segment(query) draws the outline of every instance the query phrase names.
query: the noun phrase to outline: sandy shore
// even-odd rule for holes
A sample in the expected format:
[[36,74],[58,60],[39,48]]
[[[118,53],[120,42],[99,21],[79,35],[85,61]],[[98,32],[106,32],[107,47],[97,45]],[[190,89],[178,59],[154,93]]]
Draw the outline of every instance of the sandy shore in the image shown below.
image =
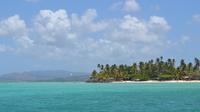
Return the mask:
[[178,80],[164,81],[158,81],[154,80],[151,80],[147,81],[115,81],[111,83],[200,83],[200,80],[192,80],[188,81],[184,80]]

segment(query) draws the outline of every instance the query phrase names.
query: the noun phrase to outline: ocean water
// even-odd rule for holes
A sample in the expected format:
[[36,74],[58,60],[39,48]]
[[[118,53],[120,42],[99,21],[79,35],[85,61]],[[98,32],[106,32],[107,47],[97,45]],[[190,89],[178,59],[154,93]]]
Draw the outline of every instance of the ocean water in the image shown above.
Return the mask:
[[200,112],[200,84],[195,83],[191,84],[183,84],[177,83],[169,84],[165,83],[159,84],[99,84],[77,83],[0,83],[0,112]]

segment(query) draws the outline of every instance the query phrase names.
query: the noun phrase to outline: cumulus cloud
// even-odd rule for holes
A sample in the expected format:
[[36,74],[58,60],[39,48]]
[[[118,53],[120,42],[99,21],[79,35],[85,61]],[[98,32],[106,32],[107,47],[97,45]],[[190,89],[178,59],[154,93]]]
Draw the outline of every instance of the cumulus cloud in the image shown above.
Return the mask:
[[139,10],[140,8],[139,4],[135,1],[137,0],[126,0],[123,6],[123,10],[129,12],[134,12]]
[[78,14],[72,14],[71,20],[74,28],[76,28],[73,30],[78,29],[82,31],[89,32],[96,32],[104,30],[108,26],[107,22],[103,21],[98,21],[94,20],[96,19],[98,15],[95,9],[89,9],[81,16],[76,15]]
[[18,36],[25,34],[26,30],[26,25],[24,21],[20,19],[19,15],[14,15],[14,16],[7,18],[7,19],[0,22],[0,27],[1,25],[0,30],[0,35],[10,35],[8,34],[15,35],[20,35]]
[[115,30],[112,34],[113,39],[119,39],[120,42],[125,41],[125,43],[132,43],[137,42],[146,43],[150,43],[159,41],[162,37],[161,34],[162,34],[168,31],[170,27],[165,19],[161,17],[155,16],[150,17],[150,19],[146,21],[143,20],[133,16],[127,15],[122,18],[124,19],[121,19],[119,23],[120,23],[119,26],[114,27],[119,29],[115,29]]
[[59,10],[55,12],[54,12],[50,10],[41,10],[39,14],[37,15],[35,20],[34,22],[34,26],[35,32],[39,35],[37,36],[43,40],[43,42],[50,43],[54,43],[59,39],[63,41],[66,41],[67,38],[64,38],[64,36],[67,37],[69,36],[66,36],[71,28],[71,24],[66,11],[64,10]]
[[24,20],[21,19],[19,15],[15,15],[11,17],[10,17],[5,20],[2,20],[0,23],[0,34],[1,38],[3,35],[3,37],[12,38],[19,44],[23,47],[27,48],[28,47],[32,45],[33,45],[33,40],[31,40],[28,36],[28,30],[24,21]]
[[[162,52],[169,43],[166,42],[167,38],[162,36],[170,30],[170,26],[166,20],[162,17],[156,16],[152,16],[147,20],[146,20],[129,15],[125,15],[124,17],[116,19],[111,19],[99,20],[98,15],[95,9],[88,9],[81,15],[73,13],[74,14],[68,14],[66,10],[61,9],[56,11],[48,10],[42,10],[37,14],[33,20],[32,27],[27,27],[25,22],[17,15],[8,18],[0,22],[0,37],[11,37],[15,43],[19,43],[18,44],[23,47],[15,47],[11,49],[18,49],[18,52],[22,52],[26,54],[30,54],[39,57],[52,58],[71,61],[76,61],[85,60],[88,62],[116,62],[116,63],[120,61],[131,60],[139,55],[155,55],[160,52]],[[0,47],[0,51],[4,51],[8,48],[4,46]]]
[[158,33],[162,33],[167,31],[171,28],[170,27],[165,19],[166,18],[155,16],[151,16],[148,24],[148,27],[150,27],[150,29]]
[[140,6],[137,1],[138,0],[122,0],[124,1],[120,1],[115,3],[111,6],[111,9],[117,10],[115,9],[121,9],[126,12],[135,12],[140,10]]

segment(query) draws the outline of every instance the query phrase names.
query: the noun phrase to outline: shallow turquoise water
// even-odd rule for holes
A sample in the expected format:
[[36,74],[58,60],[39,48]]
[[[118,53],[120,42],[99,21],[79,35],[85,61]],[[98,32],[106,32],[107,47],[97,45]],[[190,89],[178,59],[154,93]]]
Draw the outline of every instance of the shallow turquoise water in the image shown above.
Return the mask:
[[200,84],[99,84],[77,83],[0,83],[0,112],[200,112]]

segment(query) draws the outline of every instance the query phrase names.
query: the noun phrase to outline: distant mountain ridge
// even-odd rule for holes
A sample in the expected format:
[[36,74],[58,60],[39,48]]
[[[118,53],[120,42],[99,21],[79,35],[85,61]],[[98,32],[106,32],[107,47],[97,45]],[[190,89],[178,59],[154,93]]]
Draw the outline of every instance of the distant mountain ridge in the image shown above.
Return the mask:
[[89,76],[89,74],[88,73],[80,72],[73,72],[61,70],[53,70],[55,71],[51,70],[53,71],[33,71],[23,72],[19,72],[4,74],[0,75],[0,82],[46,82],[44,81],[48,82],[52,82],[57,81],[57,82],[72,81],[84,81],[88,80]]

